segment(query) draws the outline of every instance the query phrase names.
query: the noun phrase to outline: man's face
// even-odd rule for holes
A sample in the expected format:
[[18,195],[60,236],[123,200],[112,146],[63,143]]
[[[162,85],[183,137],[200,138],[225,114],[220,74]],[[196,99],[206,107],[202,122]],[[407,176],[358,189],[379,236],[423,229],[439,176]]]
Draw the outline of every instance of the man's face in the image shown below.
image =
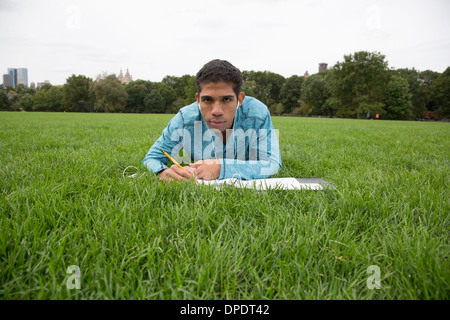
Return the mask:
[[209,128],[219,130],[225,135],[226,130],[232,128],[236,111],[238,104],[241,105],[245,97],[245,95],[242,91],[237,98],[233,88],[233,84],[228,82],[219,82],[215,83],[209,83],[201,85],[201,92],[196,94],[196,98],[205,121]]

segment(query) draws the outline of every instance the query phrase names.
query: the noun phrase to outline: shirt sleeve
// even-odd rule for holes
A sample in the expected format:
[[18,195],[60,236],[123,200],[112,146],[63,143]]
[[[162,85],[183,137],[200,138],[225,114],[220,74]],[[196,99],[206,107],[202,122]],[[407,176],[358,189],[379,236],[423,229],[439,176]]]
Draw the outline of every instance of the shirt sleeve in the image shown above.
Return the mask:
[[278,141],[277,132],[274,128],[271,119],[270,114],[268,113],[261,127],[257,129],[257,136],[256,140],[249,144],[249,154],[257,154],[257,159],[255,160],[224,159],[220,159],[221,170],[219,179],[225,179],[235,177],[237,175],[244,180],[268,178],[278,172],[282,165]]
[[148,170],[156,174],[158,174],[162,171],[168,168],[167,164],[170,160],[161,152],[161,148],[170,155],[176,150],[174,150],[179,144],[177,140],[173,139],[176,135],[178,130],[183,129],[183,120],[182,116],[179,111],[176,116],[171,120],[167,126],[163,131],[160,137],[153,145],[149,150],[142,162],[146,166]]

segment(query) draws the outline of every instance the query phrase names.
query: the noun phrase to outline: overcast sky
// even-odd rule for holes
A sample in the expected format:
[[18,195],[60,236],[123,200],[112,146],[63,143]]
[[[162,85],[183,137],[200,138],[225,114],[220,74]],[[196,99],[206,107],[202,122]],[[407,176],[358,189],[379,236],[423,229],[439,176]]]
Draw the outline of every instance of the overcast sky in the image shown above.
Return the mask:
[[205,63],[215,58],[226,59],[241,70],[270,71],[286,76],[317,73],[319,62],[327,62],[330,68],[345,55],[360,51],[378,51],[385,55],[390,67],[443,72],[450,64],[450,0],[250,0],[220,0],[122,1],[74,0],[70,1],[52,0],[0,0],[0,74],[6,73],[9,67],[28,68],[29,83],[49,80],[53,85],[64,84],[68,76],[81,74],[94,78],[102,72],[118,74],[128,68],[134,79],[161,81],[165,75],[181,76],[185,74],[195,75]]

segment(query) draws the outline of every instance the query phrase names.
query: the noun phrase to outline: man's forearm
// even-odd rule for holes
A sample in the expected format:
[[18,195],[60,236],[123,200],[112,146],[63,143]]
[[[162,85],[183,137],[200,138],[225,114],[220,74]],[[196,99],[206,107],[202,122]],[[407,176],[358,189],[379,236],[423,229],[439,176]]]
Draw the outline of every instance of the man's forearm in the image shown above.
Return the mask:
[[258,179],[267,178],[271,176],[277,172],[281,168],[281,164],[278,160],[274,159],[264,160],[253,160],[248,161],[232,159],[221,159],[220,162],[221,166],[221,170],[219,179],[225,179],[230,178],[236,175],[239,175],[241,179],[247,180],[254,179]]

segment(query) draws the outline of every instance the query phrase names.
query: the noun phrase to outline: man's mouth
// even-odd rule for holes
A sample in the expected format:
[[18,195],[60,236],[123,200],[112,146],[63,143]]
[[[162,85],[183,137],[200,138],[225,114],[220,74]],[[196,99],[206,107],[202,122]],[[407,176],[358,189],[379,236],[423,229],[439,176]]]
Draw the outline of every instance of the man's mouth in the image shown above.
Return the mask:
[[211,124],[214,126],[220,126],[225,123],[223,122],[225,121],[215,120],[211,120]]

